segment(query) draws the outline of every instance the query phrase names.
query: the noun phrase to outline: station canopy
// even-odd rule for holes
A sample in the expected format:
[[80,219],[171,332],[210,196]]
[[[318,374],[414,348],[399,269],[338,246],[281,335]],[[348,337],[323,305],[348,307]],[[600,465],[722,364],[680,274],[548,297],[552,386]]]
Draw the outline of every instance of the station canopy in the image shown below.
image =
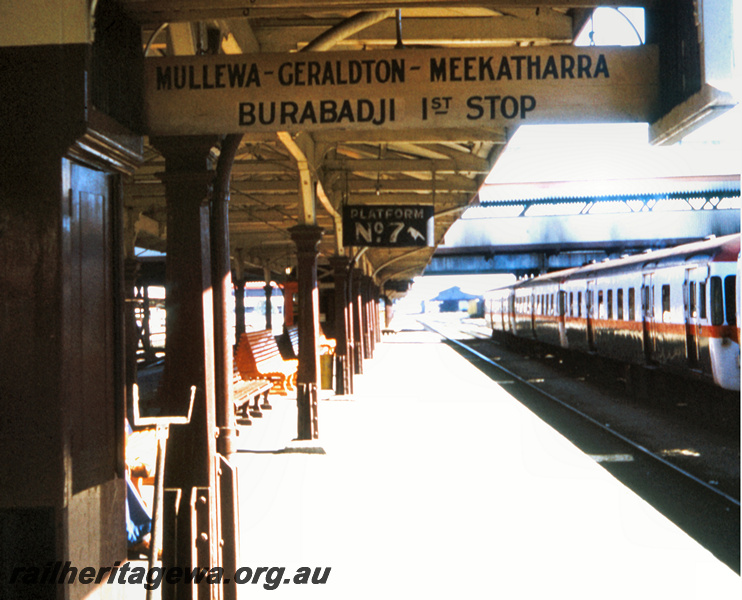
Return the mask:
[[[448,228],[476,198],[485,179],[521,118],[533,116],[553,94],[534,95],[531,80],[518,89],[499,86],[506,79],[570,78],[578,90],[578,72],[598,82],[610,70],[615,79],[621,67],[594,52],[584,61],[572,43],[589,18],[594,5],[589,2],[550,2],[331,0],[221,1],[121,0],[120,5],[141,27],[149,101],[159,93],[164,101],[148,108],[157,118],[150,117],[150,135],[198,134],[199,110],[208,110],[222,93],[238,95],[234,116],[225,115],[240,126],[231,132],[243,134],[233,167],[229,213],[230,253],[233,267],[260,280],[268,267],[277,281],[296,265],[295,248],[288,229],[306,221],[306,197],[302,195],[302,178],[310,177],[316,204],[315,221],[325,231],[320,244],[319,277],[329,274],[328,258],[340,252],[356,259],[390,297],[404,293],[413,277],[421,275]],[[432,206],[433,226],[425,245],[403,246],[342,245],[342,213],[345,206]],[[166,231],[165,189],[160,176],[165,167],[163,157],[146,137],[145,164],[124,182],[125,206],[136,222],[137,246],[164,251]],[[437,69],[435,85],[415,90],[416,52],[424,68]],[[411,94],[394,100],[390,85],[404,76]],[[625,120],[641,120],[641,108],[629,106]],[[178,117],[166,111],[181,111],[181,99],[195,112]],[[453,106],[464,93],[463,114],[454,119]],[[541,58],[518,59],[502,66],[513,55]],[[636,61],[642,67],[648,59],[643,53]],[[625,93],[632,101],[641,94]]]

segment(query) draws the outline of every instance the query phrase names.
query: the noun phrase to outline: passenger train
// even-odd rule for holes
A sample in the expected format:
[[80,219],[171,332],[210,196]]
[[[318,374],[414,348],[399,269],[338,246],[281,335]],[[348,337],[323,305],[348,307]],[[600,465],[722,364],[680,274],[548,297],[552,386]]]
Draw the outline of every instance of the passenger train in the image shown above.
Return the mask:
[[740,234],[735,234],[570,269],[539,276],[485,293],[485,317],[492,330],[581,352],[585,352],[635,365],[647,365],[687,372],[729,390],[740,390],[740,356],[739,333],[740,299]]

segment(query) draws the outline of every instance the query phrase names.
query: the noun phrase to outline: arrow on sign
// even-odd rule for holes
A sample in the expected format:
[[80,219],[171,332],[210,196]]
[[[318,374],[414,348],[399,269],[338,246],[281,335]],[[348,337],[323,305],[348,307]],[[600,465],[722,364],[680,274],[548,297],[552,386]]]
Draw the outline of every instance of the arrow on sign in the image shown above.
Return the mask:
[[425,239],[424,235],[414,228],[410,226],[408,229],[408,233],[411,235],[414,240],[421,239]]

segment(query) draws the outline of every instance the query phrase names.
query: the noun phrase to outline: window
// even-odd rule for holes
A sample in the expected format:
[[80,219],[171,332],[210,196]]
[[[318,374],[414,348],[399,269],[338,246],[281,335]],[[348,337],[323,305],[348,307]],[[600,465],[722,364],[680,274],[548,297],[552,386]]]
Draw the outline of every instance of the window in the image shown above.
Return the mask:
[[631,287],[628,290],[628,319],[632,321],[635,320],[635,288]]
[[613,316],[613,290],[608,290],[607,293],[607,318],[612,320]]
[[724,320],[722,285],[721,278],[717,276],[711,277],[710,286],[711,316],[711,325],[722,325]]
[[642,318],[655,318],[655,285],[642,285],[641,292],[641,298]]
[[670,314],[671,307],[670,296],[670,285],[664,284],[661,289],[662,313],[663,319],[669,318]]
[[724,294],[726,321],[729,326],[736,326],[736,298],[735,294],[736,282],[736,275],[729,275],[724,280]]
[[581,317],[582,313],[581,308],[582,310],[582,292],[578,292],[577,297],[577,317]]
[[575,313],[574,308],[574,303],[573,305],[574,299],[574,293],[570,291],[569,296],[569,315],[573,317]]
[[624,320],[624,291],[621,287],[617,291],[617,320]]
[[601,319],[602,318],[603,318],[605,314],[604,309],[604,294],[603,290],[599,290],[598,293],[598,311],[597,318]]
[[707,319],[707,311],[706,288],[706,282],[699,282],[698,289],[698,304],[700,311],[700,319]]
[[688,310],[691,317],[693,318],[697,317],[697,309],[696,298],[697,300],[696,291],[696,281],[689,281],[688,298]]

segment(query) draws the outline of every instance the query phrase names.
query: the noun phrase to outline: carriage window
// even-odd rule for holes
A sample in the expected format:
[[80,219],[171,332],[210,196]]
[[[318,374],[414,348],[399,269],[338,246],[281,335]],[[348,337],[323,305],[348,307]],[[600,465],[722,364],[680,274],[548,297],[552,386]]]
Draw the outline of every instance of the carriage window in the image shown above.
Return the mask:
[[699,282],[698,289],[698,305],[700,309],[700,319],[707,319],[707,313],[706,290],[706,282]]
[[662,299],[661,297],[662,303],[662,309],[663,317],[664,319],[665,313],[668,313],[668,318],[671,306],[670,299],[670,285],[663,285],[661,289]]
[[731,326],[736,326],[736,298],[735,294],[736,288],[736,275],[729,275],[724,280],[724,288],[726,315],[726,323]]
[[710,289],[711,311],[711,325],[722,325],[724,320],[723,301],[721,278],[717,276],[711,278]]
[[628,290],[628,319],[632,321],[635,320],[635,288],[631,287]]
[[607,295],[607,318],[612,320],[613,316],[613,290],[608,290]]
[[621,288],[617,290],[617,320],[623,320],[624,316],[624,290]]
[[581,318],[582,310],[581,312],[582,306],[582,292],[578,292],[577,299],[577,316]]
[[697,317],[696,292],[696,281],[689,281],[688,302],[688,309],[690,316],[694,318]]
[[558,315],[562,317],[565,313],[565,306],[566,292],[560,291],[558,294]]
[[570,291],[569,296],[569,315],[572,316],[574,315],[574,293]]
[[555,309],[555,299],[554,294],[551,294],[550,297],[550,307],[549,314],[555,314],[554,307]]
[[599,290],[598,293],[598,309],[597,318],[603,318],[605,313],[604,312],[604,294],[603,290]]

